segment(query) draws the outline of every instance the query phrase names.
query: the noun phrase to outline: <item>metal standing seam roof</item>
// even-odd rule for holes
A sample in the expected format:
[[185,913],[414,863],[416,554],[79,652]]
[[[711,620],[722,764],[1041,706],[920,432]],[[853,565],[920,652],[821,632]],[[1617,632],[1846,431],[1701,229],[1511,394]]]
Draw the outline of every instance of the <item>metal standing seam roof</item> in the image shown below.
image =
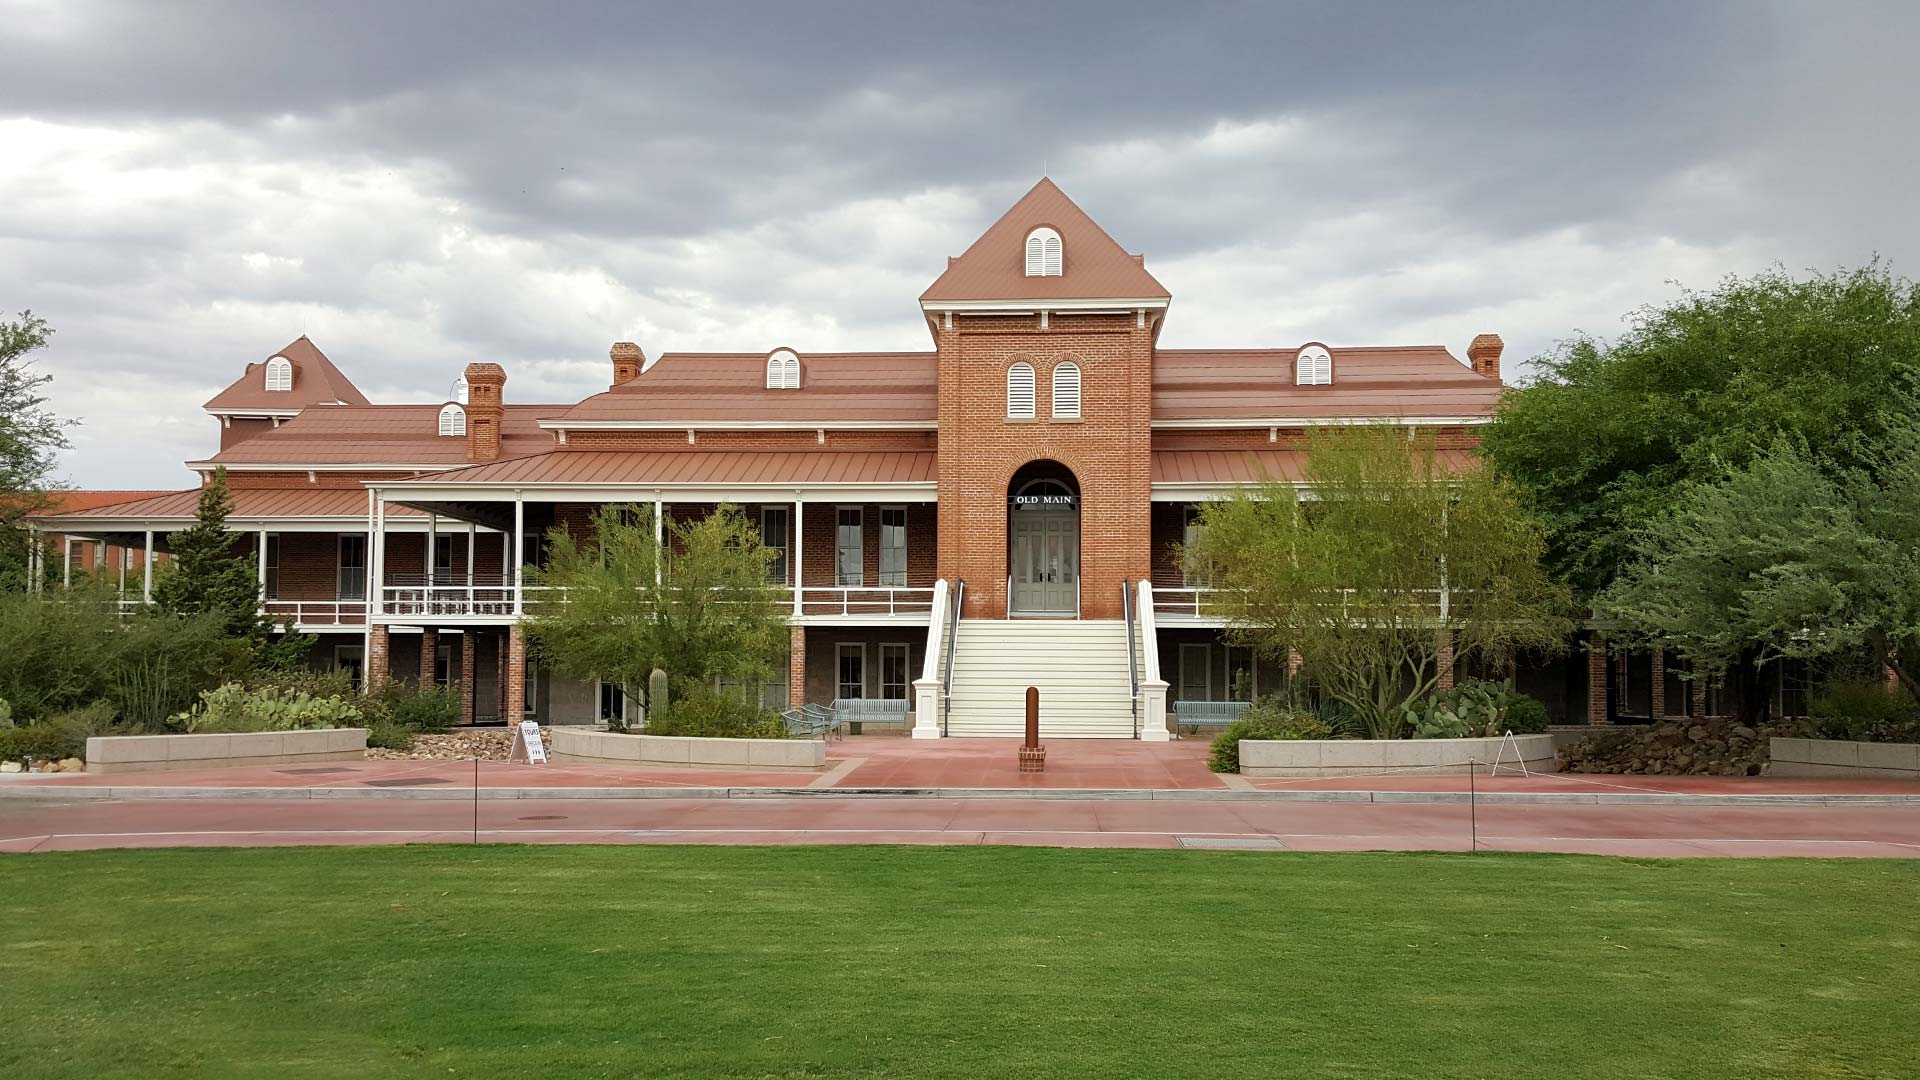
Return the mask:
[[[1145,269],[1143,257],[1128,253],[1050,180],[1044,177],[959,256],[952,258],[945,270],[920,297],[923,302],[968,301],[1090,299],[1171,299],[1168,290]],[[1049,226],[1061,234],[1062,271],[1061,275],[1028,277],[1025,272],[1025,239],[1035,227]]]
[[[1233,485],[1258,483],[1268,480],[1290,483],[1301,482],[1306,476],[1307,451],[1274,449],[1225,451],[1161,450],[1152,452],[1151,481],[1155,484]],[[1468,451],[1444,449],[1436,451],[1436,463],[1447,472],[1460,472],[1478,466],[1475,457]]]
[[1482,376],[1452,356],[1444,346],[1329,348],[1333,358],[1333,381],[1330,385],[1298,386],[1293,365],[1299,349],[1156,349],[1152,382],[1153,420],[1216,420],[1286,418],[1397,418],[1490,416],[1503,390],[1501,382]]
[[[366,490],[358,488],[275,488],[231,490],[232,516],[242,518],[336,517],[366,519],[369,499]],[[57,520],[76,521],[132,518],[141,519],[190,519],[195,516],[202,488],[192,488],[69,512],[44,515]],[[413,514],[418,512],[389,505],[388,514]]]
[[641,421],[694,424],[717,421],[854,421],[935,422],[938,414],[936,354],[931,352],[802,353],[800,389],[770,389],[765,386],[767,353],[665,353],[636,378],[561,411],[558,421]]
[[737,485],[934,483],[938,478],[934,451],[659,451],[631,452],[562,450],[417,477],[382,488],[425,487],[453,484]]
[[211,410],[237,410],[254,409],[275,411],[304,408],[309,405],[340,403],[366,405],[369,399],[304,335],[268,357],[285,357],[292,364],[293,378],[291,389],[286,391],[268,391],[265,386],[266,361],[247,365],[244,374],[202,407]]
[[[438,420],[443,404],[419,405],[369,405],[310,408],[270,430],[263,431],[205,460],[214,465],[285,465],[290,468],[327,464],[408,465],[466,465],[466,438],[438,435]],[[565,413],[565,405],[505,405],[500,452],[507,457],[543,452],[554,444],[553,434],[538,427],[538,420]]]

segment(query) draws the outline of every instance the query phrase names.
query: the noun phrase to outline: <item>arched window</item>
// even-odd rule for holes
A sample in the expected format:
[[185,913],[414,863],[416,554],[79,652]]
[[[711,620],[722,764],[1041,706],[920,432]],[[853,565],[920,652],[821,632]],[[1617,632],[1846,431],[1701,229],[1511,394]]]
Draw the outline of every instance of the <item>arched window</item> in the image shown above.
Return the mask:
[[1332,381],[1332,359],[1328,350],[1321,345],[1309,345],[1299,352],[1296,359],[1296,385],[1330,385]]
[[1035,229],[1028,235],[1026,243],[1026,276],[1061,276],[1063,260],[1061,236],[1051,228],[1041,227]]
[[1033,419],[1035,415],[1035,372],[1031,365],[1023,361],[1012,364],[1007,371],[1007,418],[1012,419]]
[[450,400],[461,405],[469,403],[469,385],[467,379],[463,376],[456,379],[452,385],[450,393]]
[[770,353],[767,360],[767,376],[766,387],[772,389],[798,389],[800,385],[800,362],[798,356],[792,350],[781,348]]
[[291,362],[283,357],[274,357],[268,361],[265,374],[265,389],[269,391],[288,391],[292,390],[293,374]]
[[1064,361],[1054,366],[1052,374],[1052,416],[1057,419],[1078,419],[1081,414],[1081,373],[1077,364],[1071,361]]
[[464,436],[466,432],[466,414],[459,405],[450,403],[444,406],[439,414],[438,431],[439,436]]

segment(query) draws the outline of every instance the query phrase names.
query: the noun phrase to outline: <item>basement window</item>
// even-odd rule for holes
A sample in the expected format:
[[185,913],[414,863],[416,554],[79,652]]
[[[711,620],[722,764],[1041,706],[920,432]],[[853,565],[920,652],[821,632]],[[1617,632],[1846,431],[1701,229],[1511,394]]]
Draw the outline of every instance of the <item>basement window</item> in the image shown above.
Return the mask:
[[439,413],[438,432],[439,436],[464,436],[466,432],[466,416],[464,411],[458,404],[446,404]]

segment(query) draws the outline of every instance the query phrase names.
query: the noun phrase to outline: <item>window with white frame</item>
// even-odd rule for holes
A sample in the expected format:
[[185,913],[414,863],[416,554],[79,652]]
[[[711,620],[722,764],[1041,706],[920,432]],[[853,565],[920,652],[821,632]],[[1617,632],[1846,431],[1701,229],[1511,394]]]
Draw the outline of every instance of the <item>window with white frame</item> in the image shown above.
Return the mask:
[[836,647],[836,699],[861,699],[865,697],[864,665],[865,655],[865,643],[838,643]]
[[760,513],[761,540],[766,547],[776,553],[776,558],[769,563],[769,577],[772,582],[783,584],[787,582],[790,545],[788,521],[790,508],[783,506],[762,506]]
[[531,718],[537,713],[538,680],[539,670],[535,662],[528,659],[524,664],[523,673],[524,699],[523,704],[523,716]]
[[364,646],[356,641],[355,643],[336,643],[334,650],[334,666],[336,670],[343,670],[348,672],[351,686],[356,690],[361,686],[364,667]]
[[1078,419],[1081,414],[1081,373],[1078,364],[1072,361],[1064,361],[1055,365],[1052,375],[1052,417],[1058,419]]
[[1330,385],[1332,381],[1332,359],[1328,349],[1318,345],[1311,345],[1302,349],[1296,356],[1296,385]]
[[1035,373],[1031,364],[1022,361],[1012,364],[1007,371],[1007,418],[1012,419],[1033,419],[1035,415]]
[[362,600],[366,599],[367,537],[359,534],[341,534],[338,539],[338,557],[337,598],[344,600]]
[[434,550],[434,580],[438,583],[445,583],[453,578],[453,555],[454,537],[449,534],[435,537]]
[[864,507],[837,507],[836,524],[836,559],[835,582],[836,586],[864,586]]
[[1179,647],[1179,700],[1200,702],[1213,701],[1212,693],[1211,645],[1204,643],[1182,643]]
[[1226,673],[1227,699],[1231,701],[1252,701],[1256,691],[1255,682],[1257,675],[1255,656],[1250,648],[1228,645],[1225,650],[1227,668]]
[[291,362],[283,357],[274,357],[268,361],[265,373],[265,389],[269,391],[291,391],[293,382],[293,372]]
[[1025,256],[1026,276],[1061,276],[1063,265],[1063,253],[1061,237],[1053,228],[1041,227],[1030,232],[1027,238]]
[[464,436],[466,432],[466,414],[461,406],[449,403],[443,407],[439,414],[438,423],[438,436]]
[[278,534],[269,534],[265,539],[265,569],[264,598],[271,600],[279,597],[280,538]]
[[910,683],[909,668],[910,646],[905,643],[884,643],[879,646],[879,659],[880,697],[885,700],[907,700]]
[[887,506],[880,509],[879,586],[903,587],[907,585],[907,509],[902,506]]
[[627,696],[622,686],[602,681],[598,683],[598,719],[603,723],[624,726],[627,715]]
[[791,349],[776,349],[768,355],[766,365],[767,377],[766,386],[770,389],[798,389],[800,385],[800,359]]

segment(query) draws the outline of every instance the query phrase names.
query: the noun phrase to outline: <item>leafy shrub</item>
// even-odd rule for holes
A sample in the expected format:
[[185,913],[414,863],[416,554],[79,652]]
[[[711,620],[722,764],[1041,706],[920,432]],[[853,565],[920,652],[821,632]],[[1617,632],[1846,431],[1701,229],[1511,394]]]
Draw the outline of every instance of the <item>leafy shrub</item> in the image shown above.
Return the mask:
[[350,673],[344,669],[319,669],[304,667],[289,667],[285,668],[265,667],[252,670],[242,682],[248,690],[273,689],[285,692],[304,692],[313,697],[333,697],[350,701],[358,695]]
[[1548,730],[1548,714],[1544,704],[1514,690],[1510,683],[1476,680],[1465,680],[1407,707],[1406,725],[1411,737],[1428,739],[1496,736],[1512,730],[1515,734],[1538,734]]
[[747,738],[783,738],[789,735],[784,722],[778,714],[746,699],[737,692],[724,692],[704,684],[689,681],[675,686],[668,707],[648,710],[645,734],[696,737]]
[[1809,710],[1816,734],[1822,738],[1871,742],[1920,742],[1920,708],[1906,692],[1889,688],[1880,680],[1856,679],[1829,684],[1813,699]]
[[250,690],[238,683],[229,683],[201,694],[201,704],[172,718],[176,726],[190,733],[212,733],[301,730],[333,728],[360,723],[361,713],[352,702],[333,697],[314,697],[303,691],[284,691],[272,688]]
[[5,699],[0,699],[0,728],[12,728],[14,724],[11,705]]
[[1546,704],[1528,695],[1516,693],[1506,705],[1503,730],[1509,730],[1516,734],[1544,734],[1549,730],[1551,719]]
[[416,732],[437,733],[449,730],[461,717],[461,704],[457,690],[453,687],[433,686],[423,688],[396,681],[391,681],[362,701],[361,708],[370,723],[395,725]]
[[369,748],[380,748],[406,752],[412,749],[416,732],[410,728],[387,721],[373,723],[368,729],[367,744]]
[[1239,773],[1239,744],[1242,739],[1265,740],[1303,740],[1332,738],[1334,733],[1331,727],[1311,713],[1287,708],[1271,701],[1264,700],[1253,703],[1243,715],[1231,723],[1213,740],[1208,765],[1212,771],[1223,773]]
[[84,740],[76,747],[69,733],[50,723],[39,723],[30,725],[0,729],[0,760],[22,761],[28,758],[36,760],[55,760],[81,756],[84,751]]

